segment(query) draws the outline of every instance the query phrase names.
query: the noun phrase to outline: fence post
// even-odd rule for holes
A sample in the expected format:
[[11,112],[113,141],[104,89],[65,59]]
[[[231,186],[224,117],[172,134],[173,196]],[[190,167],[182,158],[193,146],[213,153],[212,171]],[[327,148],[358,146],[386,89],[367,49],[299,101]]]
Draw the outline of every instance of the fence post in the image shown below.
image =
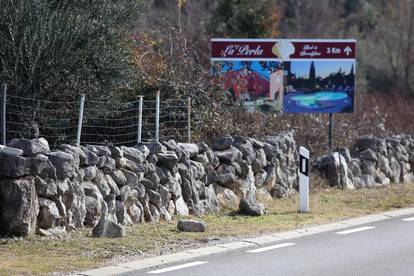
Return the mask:
[[80,100],[79,118],[78,122],[77,137],[76,145],[79,146],[80,146],[81,140],[81,136],[82,126],[83,118],[84,106],[85,96],[86,95],[82,94]]
[[7,88],[7,84],[3,84],[1,85],[2,101],[2,111],[1,124],[2,134],[1,139],[1,143],[2,145],[6,145],[6,106]]
[[160,111],[160,91],[157,91],[156,96],[156,120],[155,124],[156,124],[155,134],[155,138],[158,143],[159,139],[159,129]]
[[137,143],[141,143],[142,141],[142,118],[143,100],[143,96],[139,96],[139,103],[138,120],[138,126],[137,139]]
[[188,111],[188,118],[187,127],[188,129],[187,128],[188,133],[187,131],[188,137],[188,143],[191,143],[191,99],[192,98],[188,97],[188,107],[187,105]]

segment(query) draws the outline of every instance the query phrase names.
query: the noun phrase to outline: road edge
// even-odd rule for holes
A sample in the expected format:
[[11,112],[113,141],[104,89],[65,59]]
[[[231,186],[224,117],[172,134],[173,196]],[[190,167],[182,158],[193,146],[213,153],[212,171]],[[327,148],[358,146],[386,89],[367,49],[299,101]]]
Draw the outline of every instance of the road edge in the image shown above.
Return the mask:
[[142,259],[140,260],[103,267],[74,274],[75,275],[89,276],[108,275],[115,275],[128,272],[150,268],[166,264],[193,259],[198,257],[216,254],[239,249],[251,247],[257,247],[267,243],[278,242],[300,237],[312,235],[325,232],[332,231],[374,222],[382,221],[397,217],[414,214],[414,208],[406,208],[390,211],[353,218],[331,223],[297,229],[278,233],[263,235],[251,238],[243,238],[239,241],[220,244],[194,249],[190,249],[185,251]]

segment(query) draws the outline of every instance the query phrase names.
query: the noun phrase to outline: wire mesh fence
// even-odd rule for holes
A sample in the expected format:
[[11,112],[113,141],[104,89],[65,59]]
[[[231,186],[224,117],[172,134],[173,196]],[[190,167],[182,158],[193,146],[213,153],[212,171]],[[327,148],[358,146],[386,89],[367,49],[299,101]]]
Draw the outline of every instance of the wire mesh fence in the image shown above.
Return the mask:
[[5,86],[2,86],[1,108],[2,118],[1,122],[2,144],[14,138],[28,138],[45,137],[52,146],[64,143],[75,144],[93,144],[134,145],[140,142],[155,141],[160,141],[172,139],[183,142],[191,141],[191,99],[167,99],[161,101],[158,92],[155,100],[146,100],[142,96],[127,102],[110,101],[106,102],[80,97],[78,101],[52,101],[8,95]]

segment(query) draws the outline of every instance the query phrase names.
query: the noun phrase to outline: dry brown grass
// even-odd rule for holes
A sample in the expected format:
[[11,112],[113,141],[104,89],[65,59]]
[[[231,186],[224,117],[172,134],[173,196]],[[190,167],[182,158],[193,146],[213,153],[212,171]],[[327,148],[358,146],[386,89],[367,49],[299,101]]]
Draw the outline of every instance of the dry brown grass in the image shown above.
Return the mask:
[[206,233],[181,233],[176,230],[177,218],[170,223],[157,223],[143,224],[127,228],[127,237],[114,239],[90,237],[90,229],[69,233],[61,237],[45,238],[35,236],[16,242],[11,242],[0,245],[0,275],[29,274],[43,274],[57,271],[62,272],[81,270],[127,260],[178,251],[184,248],[204,246],[207,240],[225,241],[241,237],[288,230],[301,227],[325,223],[341,219],[352,217],[404,207],[414,206],[414,185],[395,185],[378,189],[365,189],[353,191],[344,191],[336,189],[328,189],[321,185],[312,191],[310,200],[311,214],[298,214],[298,197],[267,201],[268,213],[260,217],[251,217],[232,215],[234,210],[227,209],[220,214],[214,214],[201,217],[208,225]]

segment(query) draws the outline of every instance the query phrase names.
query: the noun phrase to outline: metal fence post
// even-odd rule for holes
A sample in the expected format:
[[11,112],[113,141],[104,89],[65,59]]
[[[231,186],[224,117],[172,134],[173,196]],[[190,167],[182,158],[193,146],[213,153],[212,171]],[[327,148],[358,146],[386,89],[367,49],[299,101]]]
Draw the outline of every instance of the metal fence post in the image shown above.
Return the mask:
[[187,105],[188,110],[188,114],[187,119],[188,119],[187,126],[188,130],[187,128],[188,139],[188,143],[191,143],[191,99],[192,98],[188,97],[188,107]]
[[78,122],[77,137],[76,145],[79,146],[80,146],[81,140],[81,136],[82,126],[83,118],[84,106],[85,96],[86,95],[82,94],[80,100],[79,118]]
[[3,84],[1,85],[2,101],[2,111],[1,124],[2,134],[1,139],[1,143],[2,145],[6,145],[6,109],[7,91],[7,84]]
[[158,143],[159,140],[159,129],[160,111],[160,91],[157,91],[156,96],[156,112],[155,133],[155,138]]
[[137,139],[137,143],[141,143],[142,141],[142,118],[143,100],[143,96],[139,96],[139,102],[138,125]]

